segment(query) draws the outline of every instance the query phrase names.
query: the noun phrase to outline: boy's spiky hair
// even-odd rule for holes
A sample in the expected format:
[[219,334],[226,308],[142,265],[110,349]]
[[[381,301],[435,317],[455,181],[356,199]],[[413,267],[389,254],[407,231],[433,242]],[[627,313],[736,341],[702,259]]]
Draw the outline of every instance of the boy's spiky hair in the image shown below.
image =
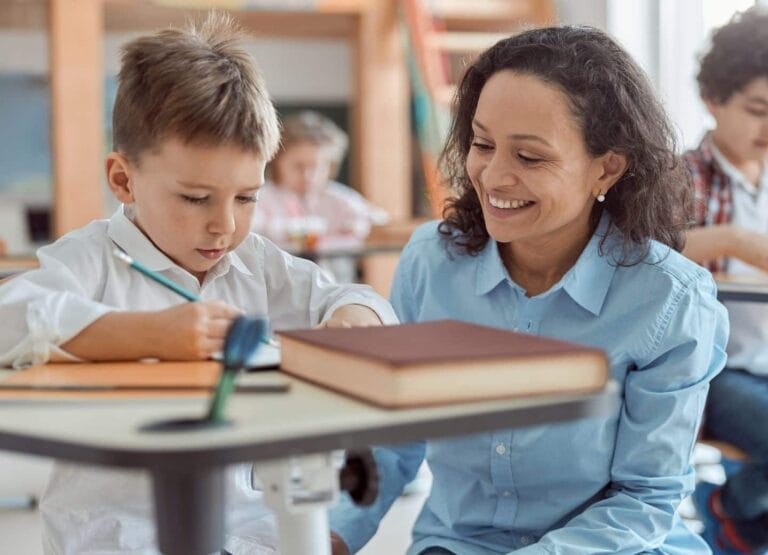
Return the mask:
[[207,146],[234,144],[269,159],[273,156],[279,143],[279,128],[275,111],[254,60],[242,45],[245,36],[229,14],[213,11],[201,22],[190,22],[185,29],[169,29],[133,40],[124,46],[116,100],[113,112],[113,148],[136,161],[144,151],[154,148],[164,139],[174,136],[186,143]]

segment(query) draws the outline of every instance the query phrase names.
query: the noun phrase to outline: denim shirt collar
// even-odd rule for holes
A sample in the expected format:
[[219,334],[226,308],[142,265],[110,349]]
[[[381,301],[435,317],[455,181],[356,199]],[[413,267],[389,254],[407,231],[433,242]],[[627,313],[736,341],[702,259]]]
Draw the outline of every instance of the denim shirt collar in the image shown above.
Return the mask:
[[[616,249],[621,249],[621,237],[615,230],[607,237],[601,250],[600,246],[601,242],[608,232],[610,217],[604,212],[595,231],[573,267],[569,269],[559,282],[538,297],[548,296],[561,288],[578,304],[593,314],[598,315],[602,307],[617,265],[614,255]],[[476,295],[485,295],[498,286],[501,282],[507,281],[514,287],[520,288],[510,278],[501,258],[496,241],[489,240],[485,247],[478,255],[475,289]]]

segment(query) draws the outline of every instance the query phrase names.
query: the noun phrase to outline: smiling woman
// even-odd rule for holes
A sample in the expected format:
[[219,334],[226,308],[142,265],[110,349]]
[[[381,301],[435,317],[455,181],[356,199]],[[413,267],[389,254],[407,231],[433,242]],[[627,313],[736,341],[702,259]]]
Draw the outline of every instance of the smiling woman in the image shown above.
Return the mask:
[[688,219],[689,193],[682,166],[674,155],[672,132],[646,78],[629,56],[605,34],[592,28],[557,27],[529,31],[497,43],[469,67],[457,92],[455,121],[442,160],[456,195],[445,208],[443,221],[418,228],[402,254],[392,290],[392,303],[403,323],[451,318],[587,344],[605,350],[611,364],[611,374],[621,390],[621,407],[605,418],[375,449],[381,479],[379,500],[364,510],[345,502],[332,513],[335,554],[359,550],[425,457],[434,475],[432,491],[416,523],[408,555],[439,553],[486,555],[513,552],[517,555],[623,553],[694,555],[706,551],[702,540],[688,531],[676,513],[677,504],[693,489],[689,458],[710,381],[724,366],[727,320],[710,275],[678,253]]
[[[456,118],[441,162],[457,196],[447,204],[442,232],[450,237],[455,229],[463,232],[457,242],[469,253],[479,252],[492,234],[483,216],[483,194],[477,194],[479,183],[484,191],[502,187],[504,176],[494,172],[503,172],[502,162],[520,165],[520,179],[529,201],[540,195],[534,234],[544,230],[549,239],[558,228],[567,236],[578,226],[582,243],[591,234],[604,210],[611,215],[610,227],[618,227],[625,239],[624,263],[638,262],[637,249],[653,239],[680,250],[692,203],[685,170],[676,158],[674,134],[645,74],[607,35],[596,38],[590,48],[571,52],[538,42],[539,37],[528,35],[500,41],[468,69],[458,89]],[[589,30],[571,30],[573,40]],[[584,211],[588,217],[586,221],[575,216]],[[600,196],[605,204],[593,205]],[[502,141],[491,156],[496,141]],[[494,162],[488,169],[483,160]],[[504,243],[510,240],[493,236]],[[494,130],[503,137],[490,135]]]

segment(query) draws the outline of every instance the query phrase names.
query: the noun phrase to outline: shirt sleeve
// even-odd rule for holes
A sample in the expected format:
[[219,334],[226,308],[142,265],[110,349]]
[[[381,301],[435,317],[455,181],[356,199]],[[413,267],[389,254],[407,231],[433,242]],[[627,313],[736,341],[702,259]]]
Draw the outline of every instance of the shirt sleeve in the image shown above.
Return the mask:
[[[342,494],[339,504],[330,511],[330,528],[344,540],[351,553],[355,553],[365,545],[377,531],[380,522],[396,499],[400,496],[406,484],[414,479],[425,456],[426,442],[420,441],[396,446],[382,447],[374,447],[373,452],[379,474],[379,492],[375,503],[368,507],[357,507],[346,494]],[[409,293],[410,258],[405,251],[399,262],[393,282],[390,299],[401,321],[413,321],[408,319],[410,312],[401,309],[413,306]]]
[[611,472],[612,480],[604,496],[562,527],[545,534],[538,543],[513,552],[517,555],[549,554],[590,555],[601,553],[630,554],[652,551],[661,545],[672,528],[677,505],[693,490],[694,481],[690,458],[699,427],[710,380],[722,370],[726,359],[725,348],[728,335],[728,321],[725,309],[716,299],[714,282],[707,276],[682,289],[660,316],[662,323],[650,351],[636,361],[637,367],[626,374],[624,396]]
[[115,309],[94,300],[103,271],[97,259],[81,243],[65,238],[54,244],[38,251],[40,268],[15,276],[0,287],[0,321],[4,323],[3,332],[0,336],[0,366],[12,366],[16,368],[53,361],[74,361],[79,360],[59,347],[100,317]]
[[426,442],[420,441],[396,446],[372,448],[379,475],[378,494],[374,503],[366,507],[357,506],[346,493],[342,493],[339,503],[329,511],[330,529],[341,537],[352,553],[359,551],[375,534],[382,519],[396,499],[400,496],[406,484],[414,479],[425,456]]
[[355,284],[337,284],[313,262],[289,255],[270,242],[264,240],[265,254],[264,266],[269,306],[269,316],[276,329],[287,329],[314,326],[328,320],[339,307],[351,304],[359,304],[374,310],[385,325],[397,323],[397,318],[390,304],[367,285]]

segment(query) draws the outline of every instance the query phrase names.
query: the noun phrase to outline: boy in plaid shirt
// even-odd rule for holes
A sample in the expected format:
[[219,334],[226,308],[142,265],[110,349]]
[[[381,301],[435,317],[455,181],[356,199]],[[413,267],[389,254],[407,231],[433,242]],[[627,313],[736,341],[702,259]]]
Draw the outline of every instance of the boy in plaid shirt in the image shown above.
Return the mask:
[[[697,227],[689,232],[684,254],[715,272],[737,274],[768,270],[768,71],[768,9],[756,7],[739,14],[715,32],[710,50],[702,57],[698,80],[701,96],[717,125],[705,136],[698,148],[685,153],[684,158],[692,175],[696,201],[695,219]],[[768,419],[768,305],[757,303],[727,303],[731,323],[728,368],[711,382],[704,429],[705,436],[727,441],[748,453],[750,460],[720,488],[705,482],[698,484],[693,500],[705,525],[704,535],[715,554],[759,553],[768,547],[768,428],[765,424]]]

